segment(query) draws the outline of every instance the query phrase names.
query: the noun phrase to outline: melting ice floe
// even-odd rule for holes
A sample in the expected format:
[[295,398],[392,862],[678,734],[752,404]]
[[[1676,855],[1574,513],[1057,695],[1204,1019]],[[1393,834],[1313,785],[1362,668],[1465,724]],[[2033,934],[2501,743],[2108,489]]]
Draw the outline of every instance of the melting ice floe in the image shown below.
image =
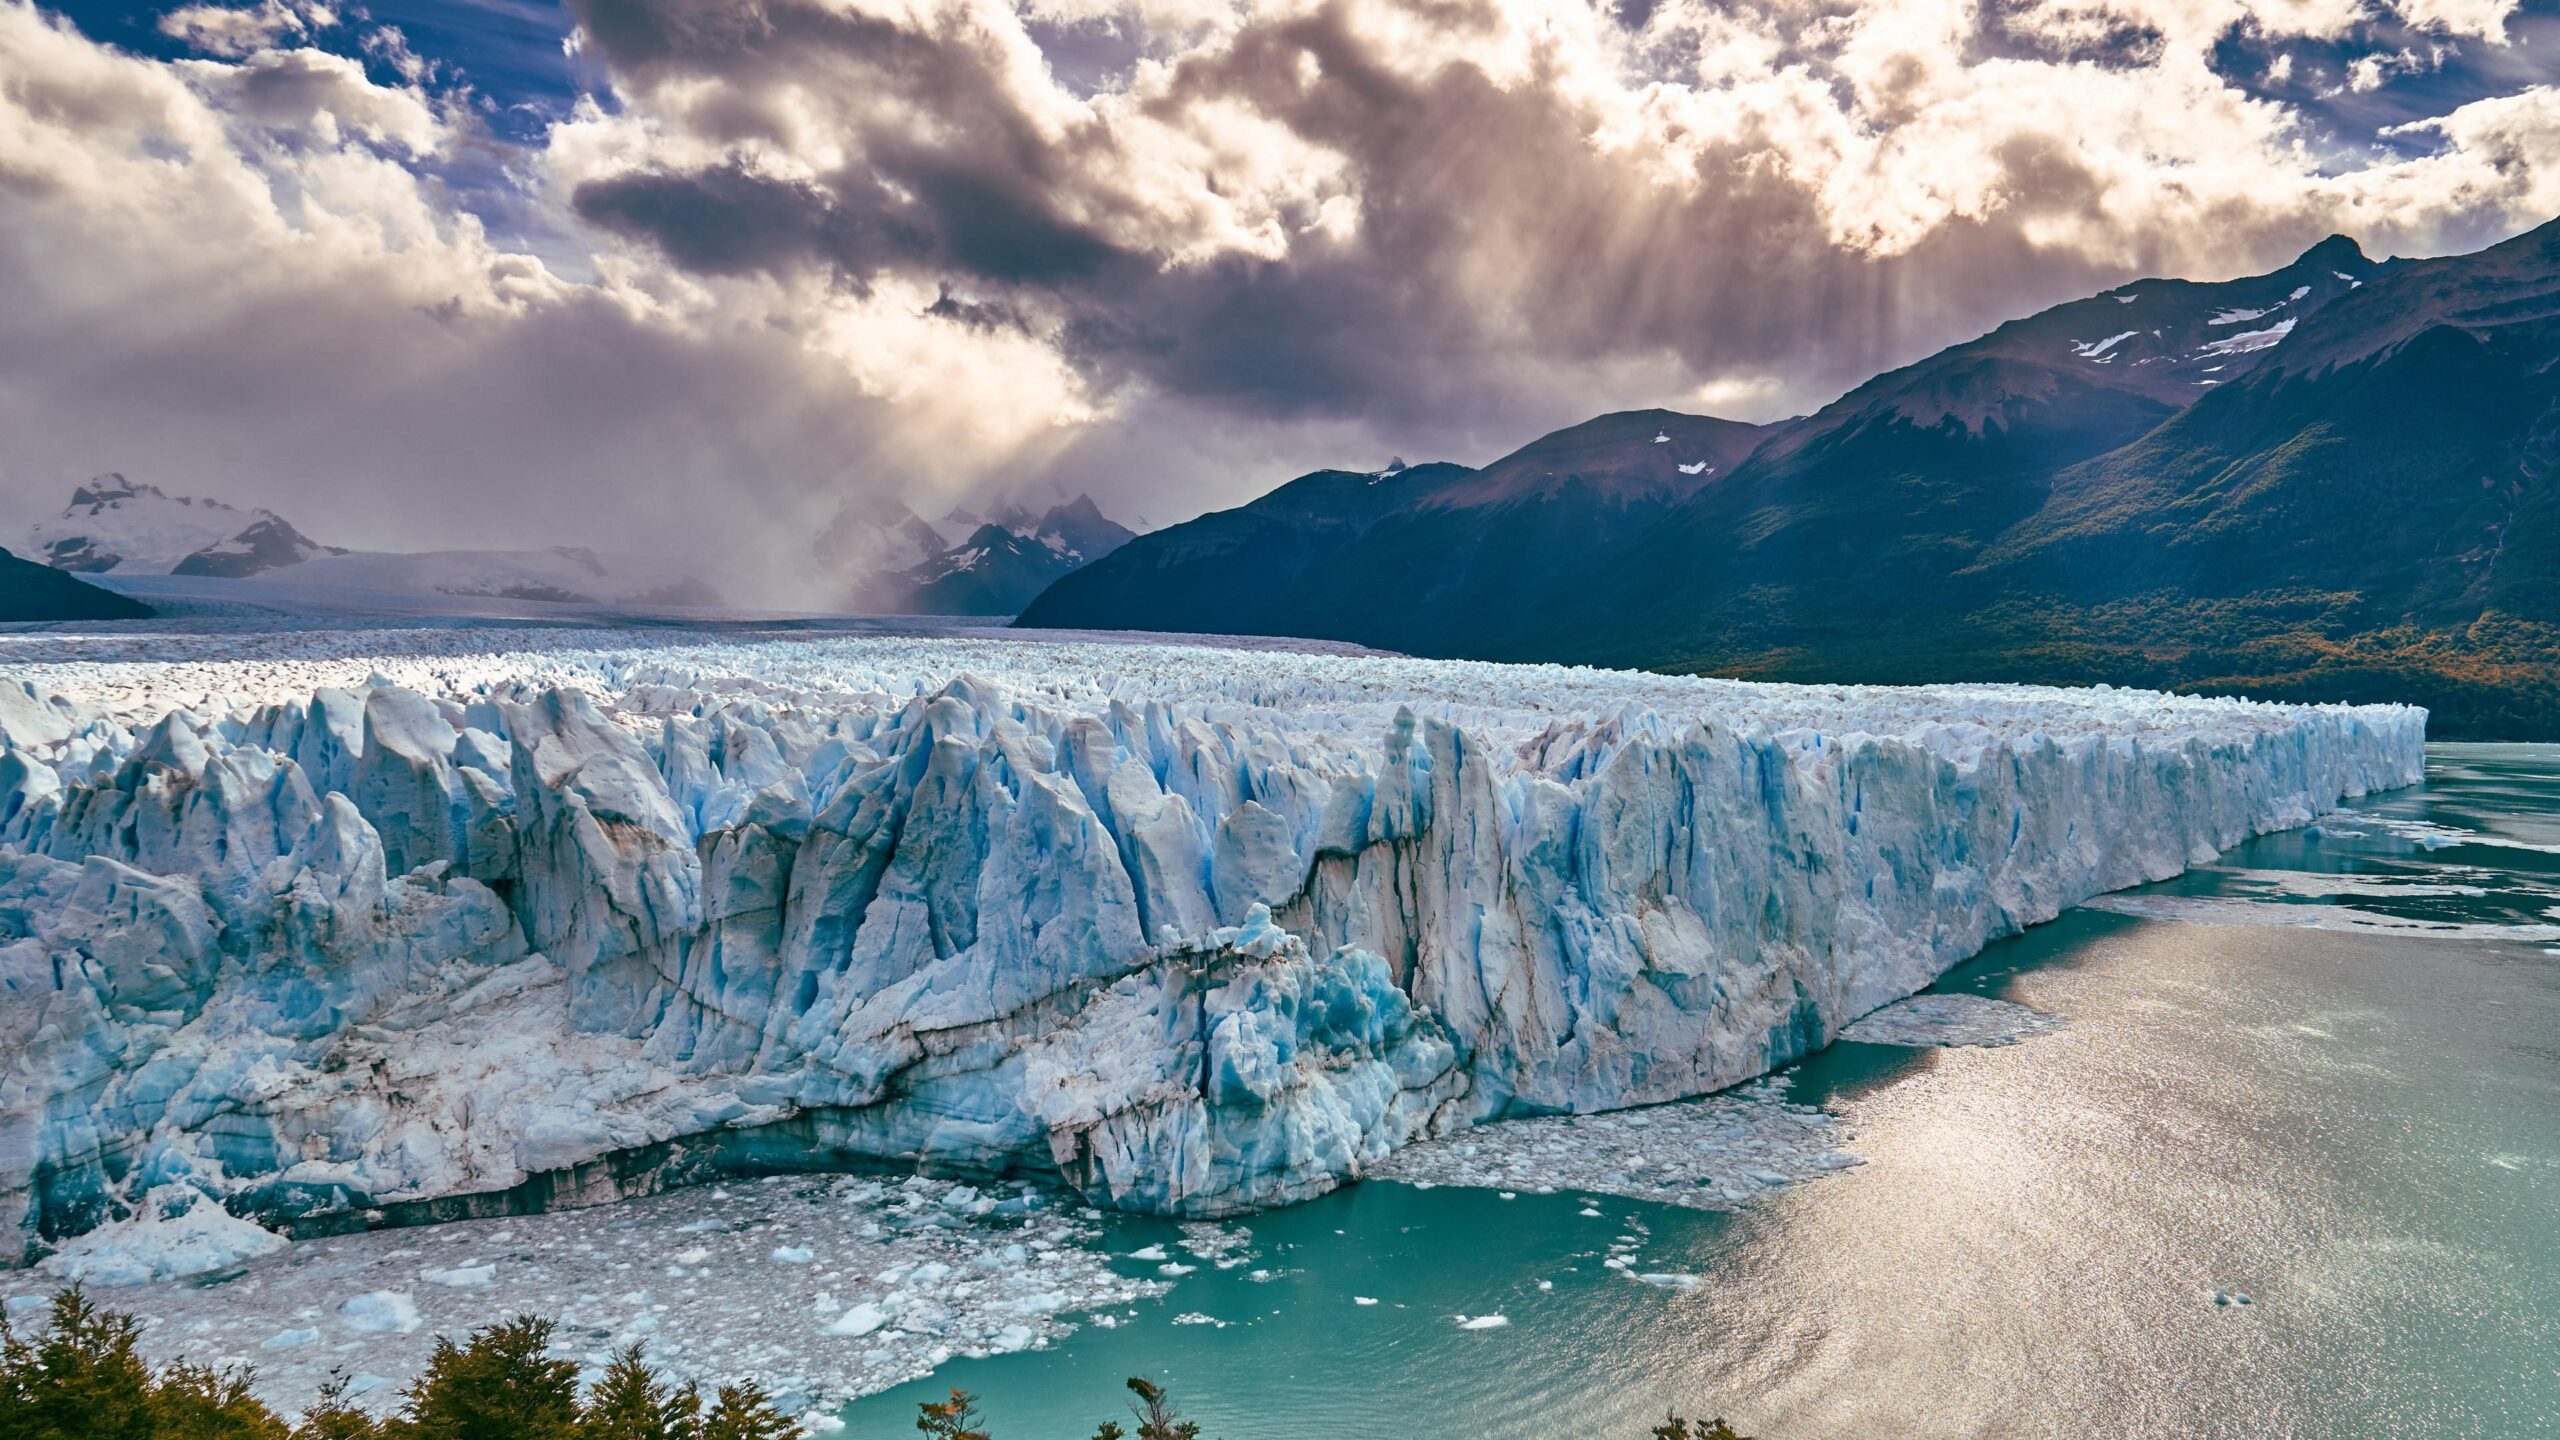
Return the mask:
[[1823,1176],[1864,1162],[1835,1147],[1849,1137],[1830,1114],[1786,1101],[1777,1081],[1762,1081],[1721,1095],[1624,1112],[1511,1120],[1406,1147],[1370,1172],[1377,1179],[1544,1193],[1602,1194],[1708,1210],[1732,1209],[1779,1186]]
[[[310,1239],[244,1263],[217,1282],[143,1284],[117,1290],[109,1302],[144,1319],[143,1350],[153,1358],[256,1365],[259,1392],[281,1406],[300,1407],[333,1370],[355,1377],[365,1404],[386,1409],[423,1363],[434,1341],[527,1311],[558,1320],[554,1351],[596,1371],[619,1345],[641,1341],[651,1362],[677,1378],[762,1380],[794,1410],[831,1405],[912,1379],[955,1356],[1001,1353],[1049,1343],[1087,1313],[1162,1293],[1162,1284],[1116,1273],[1093,1247],[1094,1222],[1057,1193],[917,1178],[801,1177],[684,1190],[610,1207]],[[0,1276],[13,1324],[40,1323],[41,1279],[24,1275],[14,1287]],[[776,1263],[782,1249],[809,1252],[806,1263]]]
[[2085,903],[2084,908],[2141,918],[2201,925],[2248,928],[2289,927],[2348,933],[2382,933],[2434,939],[2545,942],[2560,940],[2560,924],[2443,921],[2391,915],[2344,905],[2287,904],[2243,897],[2142,894],[2101,896]]
[[1963,993],[1932,993],[1910,997],[1864,1016],[1841,1031],[1841,1038],[1866,1043],[1919,1047],[2002,1046],[2062,1027],[2063,1019],[2016,1003]]
[[2400,707],[2287,707],[2096,689],[1792,687],[1583,670],[1130,643],[863,636],[745,642],[640,632],[439,630],[154,638],[146,660],[125,640],[9,639],[0,734],[0,1207],[27,1255],[152,1204],[153,1187],[195,1187],[244,1216],[309,1227],[590,1201],[742,1169],[889,1162],[1040,1174],[1121,1208],[1213,1215],[1315,1195],[1421,1139],[1512,1116],[1652,1104],[1719,1089],[1796,1059],[2000,937],[2094,893],[2169,876],[2256,832],[2305,823],[2344,797],[2417,779],[2424,716]]
[[[2124,893],[2093,898],[2083,908],[2138,917],[2212,926],[2312,928],[2340,933],[2380,933],[2432,939],[2542,943],[2560,938],[2560,882],[2528,871],[2434,860],[2435,852],[2469,846],[2548,853],[2549,846],[2421,819],[2358,814],[2350,825],[2317,826],[2323,840],[2371,840],[2373,844],[2339,853],[2360,869],[2343,873],[2214,866],[2198,873],[2212,883],[2212,893]],[[2427,858],[2379,852],[2395,841],[2416,845]]]

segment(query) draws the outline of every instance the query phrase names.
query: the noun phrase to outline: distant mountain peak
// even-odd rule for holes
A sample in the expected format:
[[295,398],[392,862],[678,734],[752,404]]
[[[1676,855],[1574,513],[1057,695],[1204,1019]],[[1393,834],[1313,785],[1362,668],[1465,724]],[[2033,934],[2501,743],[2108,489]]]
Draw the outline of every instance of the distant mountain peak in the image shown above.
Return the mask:
[[88,483],[75,488],[66,514],[73,510],[95,507],[143,494],[158,496],[163,493],[155,487],[135,484],[120,473],[110,472],[93,477]]
[[2361,272],[2375,268],[2380,264],[2366,256],[2358,242],[2347,235],[2333,233],[2303,252],[2288,268],[2327,267],[2361,276]]
[[1088,493],[1078,493],[1037,514],[1018,502],[998,506],[991,517],[958,507],[945,515],[941,530],[951,538],[911,565],[874,575],[854,586],[852,603],[856,609],[878,613],[1013,615],[1056,579],[1116,550],[1136,536],[1132,530],[1111,519]]
[[283,519],[266,510],[242,510],[217,500],[169,495],[157,486],[130,481],[124,474],[109,471],[74,488],[70,502],[56,518],[31,526],[16,542],[19,549],[58,569],[83,573],[171,574],[236,576],[253,574],[333,551],[308,539]]

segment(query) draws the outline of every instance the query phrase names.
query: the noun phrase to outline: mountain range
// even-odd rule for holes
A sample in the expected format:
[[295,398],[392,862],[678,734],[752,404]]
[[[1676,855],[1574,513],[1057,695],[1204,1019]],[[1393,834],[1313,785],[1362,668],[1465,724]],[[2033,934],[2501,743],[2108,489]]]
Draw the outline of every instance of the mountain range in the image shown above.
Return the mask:
[[1763,427],[1657,410],[1608,415],[1545,437],[1481,469],[1445,464],[1305,475],[1243,506],[1157,531],[1058,581],[1024,610],[1020,625],[1299,634],[1440,656],[1565,661],[1813,682],[2107,682],[2297,699],[2407,700],[2433,708],[2438,736],[2560,736],[2560,529],[2549,465],[2560,442],[2560,223],[2471,256],[2380,263],[2333,236],[2278,271],[2229,281],[2142,280],[2037,313],[1869,381],[1812,415]]
[[1125,545],[1135,533],[1104,515],[1090,496],[1080,494],[1041,513],[1007,506],[991,517],[955,510],[937,528],[896,503],[849,499],[814,547],[822,571],[852,574],[843,588],[845,607],[857,613],[909,615],[1012,616],[1055,581]]
[[[365,604],[365,596],[415,596],[612,606],[707,608],[730,602],[696,567],[655,557],[609,554],[570,545],[531,550],[357,551],[316,543],[272,511],[243,509],[106,474],[77,487],[61,513],[30,526],[11,544],[55,575],[175,576],[258,581],[322,603]],[[877,614],[1010,616],[1055,580],[1126,542],[1134,532],[1105,516],[1088,496],[1079,495],[1039,513],[1008,506],[991,517],[956,510],[937,527],[897,503],[849,498],[810,546],[808,578],[847,611]],[[150,611],[95,586],[67,587],[0,568],[0,620],[130,617]]]
[[20,553],[62,572],[93,575],[194,577],[279,582],[319,593],[435,595],[565,603],[701,606],[722,604],[720,594],[701,577],[644,557],[609,556],[581,548],[367,552],[319,544],[272,511],[239,509],[219,500],[178,495],[107,473],[76,488],[63,512],[28,527],[15,544]]

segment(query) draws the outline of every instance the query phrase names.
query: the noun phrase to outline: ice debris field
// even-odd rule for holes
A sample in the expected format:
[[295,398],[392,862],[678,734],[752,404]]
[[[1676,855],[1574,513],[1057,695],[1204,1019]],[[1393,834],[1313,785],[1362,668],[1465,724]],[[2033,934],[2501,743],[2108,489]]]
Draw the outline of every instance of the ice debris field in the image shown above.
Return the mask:
[[1101,1206],[1211,1217],[1309,1196],[1371,1171],[1409,1143],[1515,1117],[1590,1114],[1711,1093],[1795,1060],[2009,932],[2421,775],[2424,712],[2400,707],[2290,707],[2102,690],[1770,686],[1624,673],[1121,640],[449,628],[0,638],[0,1205],[20,1259],[168,1274],[253,1260],[275,1237],[552,1209],[746,1173],[896,1166],[959,1179],[1032,1176]]
[[[755,1378],[790,1412],[819,1416],[850,1400],[920,1376],[956,1357],[1004,1353],[1048,1344],[1072,1323],[1118,1323],[1117,1307],[1162,1293],[1166,1281],[1118,1272],[1095,1244],[1098,1213],[1027,1185],[976,1185],[917,1177],[812,1176],[693,1187],[612,1207],[382,1231],[296,1242],[262,1263],[194,1282],[164,1281],[99,1297],[145,1318],[144,1351],[156,1358],[254,1367],[259,1393],[287,1409],[303,1406],[334,1373],[345,1376],[355,1402],[381,1411],[424,1366],[435,1340],[526,1312],[555,1320],[554,1351],[599,1373],[615,1349],[638,1342],[661,1372],[719,1384]],[[45,1290],[0,1280],[13,1323],[40,1325]]]

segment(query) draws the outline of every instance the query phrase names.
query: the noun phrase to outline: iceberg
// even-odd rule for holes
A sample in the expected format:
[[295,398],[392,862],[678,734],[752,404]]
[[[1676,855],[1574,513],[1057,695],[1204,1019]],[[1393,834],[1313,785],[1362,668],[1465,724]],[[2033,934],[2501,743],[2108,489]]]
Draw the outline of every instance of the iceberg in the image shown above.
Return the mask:
[[1311,1196],[1368,1172],[1407,1144],[1501,1119],[1607,1111],[1704,1095],[1788,1064],[2007,933],[2421,774],[2425,712],[2404,707],[2285,706],[2114,690],[1791,686],[1156,639],[424,628],[12,638],[0,704],[0,1210],[29,1260],[100,1226],[177,1212],[169,1186],[294,1235],[574,1206],[720,1176],[894,1165],[958,1178],[1035,1174],[1120,1209],[1214,1217]]

